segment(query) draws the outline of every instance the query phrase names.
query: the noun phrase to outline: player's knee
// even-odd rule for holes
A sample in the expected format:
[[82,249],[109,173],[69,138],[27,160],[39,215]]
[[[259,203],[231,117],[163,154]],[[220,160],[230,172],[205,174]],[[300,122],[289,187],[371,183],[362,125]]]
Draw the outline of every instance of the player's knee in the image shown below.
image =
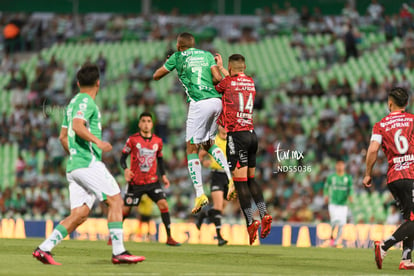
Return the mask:
[[122,198],[120,194],[119,194],[112,196],[108,196],[106,201],[109,207],[109,208],[116,209],[122,209],[123,207],[123,202]]
[[164,199],[162,199],[158,201],[157,204],[160,210],[168,210],[168,204],[166,200]]

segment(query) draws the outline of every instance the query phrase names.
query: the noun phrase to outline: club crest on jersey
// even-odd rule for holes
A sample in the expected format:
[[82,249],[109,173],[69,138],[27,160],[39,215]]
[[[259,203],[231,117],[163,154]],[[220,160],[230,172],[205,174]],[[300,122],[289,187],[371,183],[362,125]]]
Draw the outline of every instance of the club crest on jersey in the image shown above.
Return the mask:
[[235,81],[231,81],[231,86],[236,86],[237,85]]
[[156,151],[158,151],[159,147],[158,144],[154,144],[153,146],[153,150]]
[[83,101],[84,103],[88,103],[89,98],[88,100],[88,98],[84,98]]
[[138,143],[136,144],[136,148],[141,149],[141,145],[142,144]]

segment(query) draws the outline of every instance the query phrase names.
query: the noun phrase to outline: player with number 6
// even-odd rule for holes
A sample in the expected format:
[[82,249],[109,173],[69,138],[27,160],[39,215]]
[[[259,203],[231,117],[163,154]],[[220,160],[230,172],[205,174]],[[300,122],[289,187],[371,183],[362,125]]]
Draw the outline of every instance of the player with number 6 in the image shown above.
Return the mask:
[[414,115],[410,114],[405,111],[409,100],[409,95],[406,89],[400,87],[396,87],[391,89],[388,95],[388,105],[390,113],[380,121],[374,125],[366,159],[366,171],[363,183],[365,187],[371,187],[373,168],[378,156],[378,152],[381,147],[388,160],[387,184],[389,189],[397,203],[405,220],[391,236],[383,242],[375,241],[374,245],[375,255],[375,259],[378,269],[382,269],[382,263],[388,249],[397,243],[403,241],[403,251],[399,269],[414,269],[414,264],[411,259],[411,252],[413,248],[414,232],[414,140],[413,132],[414,130]]

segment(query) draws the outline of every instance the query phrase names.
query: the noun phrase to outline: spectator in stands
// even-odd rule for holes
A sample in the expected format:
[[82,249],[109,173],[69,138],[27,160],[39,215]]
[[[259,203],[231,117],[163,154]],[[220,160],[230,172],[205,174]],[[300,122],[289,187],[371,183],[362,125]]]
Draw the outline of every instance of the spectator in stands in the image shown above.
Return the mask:
[[141,61],[139,57],[136,57],[129,71],[129,79],[132,81],[139,80],[144,70],[144,65]]
[[355,7],[355,4],[350,3],[352,2],[347,2],[345,5],[344,9],[342,10],[342,14],[347,20],[348,18],[348,22],[354,25],[358,25],[360,17],[358,12]]
[[145,106],[151,108],[154,106],[156,99],[156,95],[155,91],[151,88],[150,83],[151,82],[146,82],[144,87],[143,94],[143,102]]
[[170,117],[171,113],[169,105],[166,104],[165,100],[161,99],[156,105],[154,109],[156,121],[155,126],[155,132],[158,136],[162,138],[164,144],[168,142],[168,121]]
[[325,60],[328,65],[331,65],[337,62],[339,56],[337,48],[335,44],[336,39],[333,37],[332,37],[329,43],[322,47],[322,54]]
[[106,58],[104,57],[103,52],[100,52],[97,60],[96,61],[97,66],[99,67],[100,75],[101,86],[103,86],[105,84],[106,76],[106,72],[108,64],[108,62]]
[[371,0],[371,4],[368,6],[367,11],[367,12],[370,17],[373,24],[377,25],[381,22],[383,13],[384,11],[383,7],[379,4],[377,0]]
[[357,42],[357,38],[354,33],[353,25],[351,24],[349,24],[347,28],[347,30],[344,37],[345,49],[346,53],[345,57],[345,61],[346,61],[351,57],[358,58]]
[[390,16],[386,16],[385,19],[384,26],[384,30],[386,41],[388,42],[392,41],[397,33],[397,31],[393,21],[392,21]]
[[300,17],[301,25],[303,26],[307,26],[311,18],[312,17],[308,7],[304,5],[304,6],[301,7]]
[[396,47],[395,52],[391,55],[389,63],[389,67],[391,70],[398,69],[401,71],[403,71],[404,67],[404,60],[405,58],[403,52],[401,48]]

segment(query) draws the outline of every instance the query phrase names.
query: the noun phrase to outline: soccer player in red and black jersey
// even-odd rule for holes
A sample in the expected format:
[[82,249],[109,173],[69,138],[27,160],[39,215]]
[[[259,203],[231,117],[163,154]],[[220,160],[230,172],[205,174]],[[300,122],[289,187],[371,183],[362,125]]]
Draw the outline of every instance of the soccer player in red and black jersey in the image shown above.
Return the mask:
[[243,73],[246,68],[245,59],[241,54],[234,54],[229,57],[228,71],[224,68],[221,56],[217,53],[216,58],[217,64],[221,72],[226,76],[220,83],[216,85],[216,90],[222,94],[223,111],[220,119],[227,133],[227,143],[226,150],[229,166],[233,175],[234,187],[229,187],[228,197],[230,197],[233,189],[235,188],[239,198],[240,205],[246,220],[250,245],[257,239],[257,232],[261,222],[253,219],[253,209],[251,205],[251,199],[253,199],[258,209],[262,220],[261,227],[261,238],[265,238],[269,234],[271,229],[272,217],[268,214],[262,191],[260,187],[255,180],[256,154],[258,147],[258,142],[253,123],[253,107],[256,94],[254,80]]
[[[129,137],[123,149],[120,161],[124,172],[125,179],[128,183],[124,201],[123,213],[125,217],[129,215],[132,207],[138,205],[142,195],[147,194],[157,205],[161,213],[161,217],[166,229],[167,237],[167,245],[176,246],[180,244],[171,237],[169,207],[166,200],[166,196],[158,180],[157,169],[162,178],[165,187],[168,188],[170,184],[165,172],[162,154],[163,143],[161,138],[152,133],[153,124],[152,115],[147,112],[143,112],[139,118],[139,132]],[[131,168],[127,168],[126,159],[131,153]]]
[[388,249],[397,243],[403,240],[403,253],[399,268],[402,269],[414,269],[414,265],[411,260],[411,252],[413,247],[414,233],[414,138],[413,134],[414,128],[414,115],[405,112],[409,97],[407,90],[399,87],[395,87],[389,92],[388,99],[389,114],[374,125],[370,144],[367,152],[366,163],[366,171],[363,183],[365,187],[372,187],[372,171],[377,158],[378,152],[381,146],[388,160],[388,166],[387,179],[388,187],[401,211],[405,221],[393,234],[393,235],[382,243],[378,241],[375,242],[375,258],[378,269],[382,269],[382,263]]

